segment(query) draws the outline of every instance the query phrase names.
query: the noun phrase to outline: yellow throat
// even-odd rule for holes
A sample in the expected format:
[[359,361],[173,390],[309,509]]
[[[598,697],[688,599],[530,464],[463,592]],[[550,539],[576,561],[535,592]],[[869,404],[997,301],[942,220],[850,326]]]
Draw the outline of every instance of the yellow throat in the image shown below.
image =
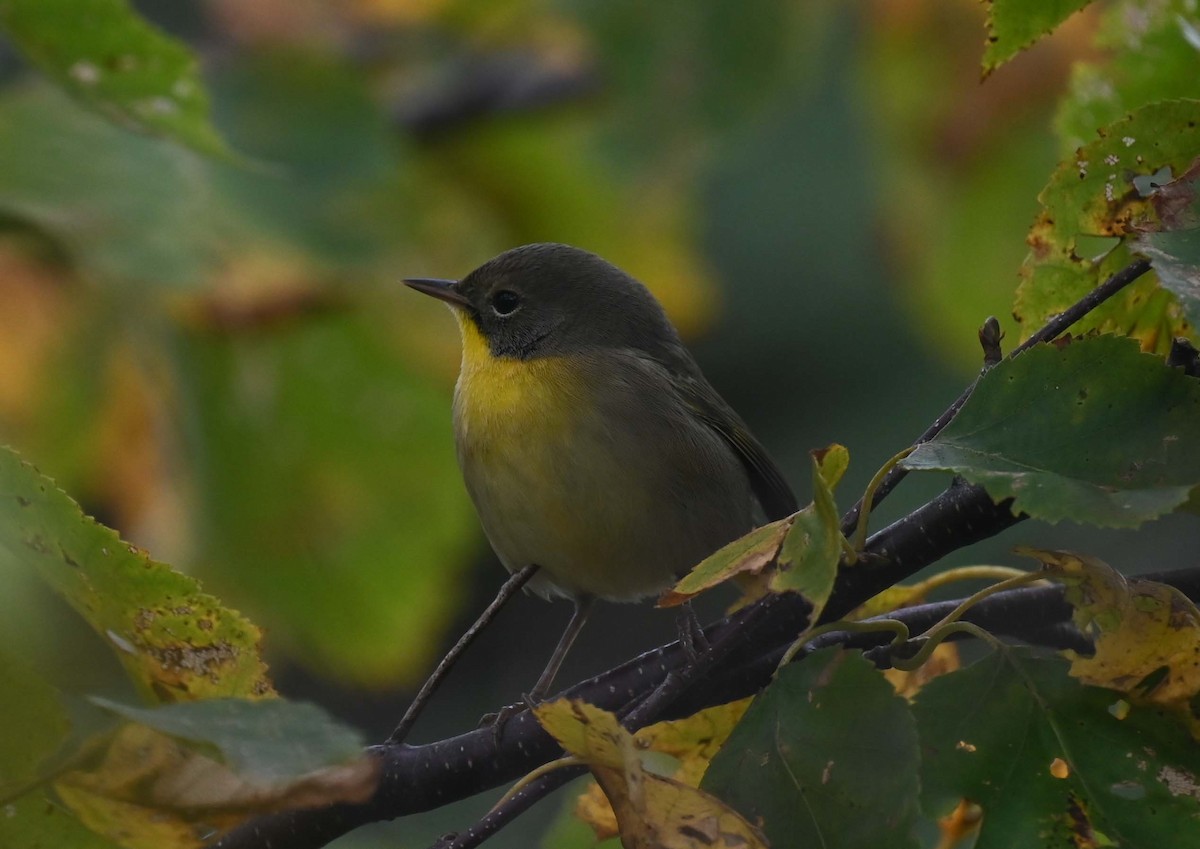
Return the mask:
[[455,410],[459,439],[463,445],[489,453],[493,440],[509,439],[510,450],[517,451],[529,438],[550,437],[568,424],[580,410],[579,382],[572,377],[565,359],[557,357],[543,357],[527,360],[493,355],[486,339],[470,316],[459,310],[453,310],[461,331],[463,348],[461,368],[456,389]]

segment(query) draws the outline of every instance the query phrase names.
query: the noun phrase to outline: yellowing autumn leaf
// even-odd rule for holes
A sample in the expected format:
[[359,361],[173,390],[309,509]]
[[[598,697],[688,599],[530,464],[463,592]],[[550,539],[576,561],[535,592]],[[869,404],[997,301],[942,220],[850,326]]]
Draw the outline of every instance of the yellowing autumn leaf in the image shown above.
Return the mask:
[[[724,743],[748,707],[751,699],[746,699],[706,709],[684,719],[661,722],[641,729],[633,735],[638,747],[671,756],[679,762],[670,778],[696,788],[712,758]],[[600,841],[619,835],[619,830],[615,814],[599,785],[592,783],[578,798],[575,809],[576,816],[591,827]]]
[[1188,598],[1173,587],[1146,580],[1127,578],[1096,558],[1066,552],[1023,550],[1060,572],[1067,599],[1075,608],[1074,623],[1093,638],[1096,652],[1089,658],[1067,651],[1072,661],[1070,674],[1088,684],[1119,690],[1138,700],[1172,708],[1183,714],[1194,735],[1200,736],[1200,724],[1187,706],[1200,689],[1200,612]]
[[[541,724],[568,752],[586,762],[614,809],[622,842],[626,849],[767,849],[767,842],[750,823],[715,797],[687,784],[646,771],[641,755],[648,745],[622,728],[613,714],[579,701],[559,700],[540,705],[534,710]],[[659,729],[646,737],[663,740],[665,745],[679,744],[687,735],[678,727]],[[715,729],[729,721],[727,717],[711,720]]]

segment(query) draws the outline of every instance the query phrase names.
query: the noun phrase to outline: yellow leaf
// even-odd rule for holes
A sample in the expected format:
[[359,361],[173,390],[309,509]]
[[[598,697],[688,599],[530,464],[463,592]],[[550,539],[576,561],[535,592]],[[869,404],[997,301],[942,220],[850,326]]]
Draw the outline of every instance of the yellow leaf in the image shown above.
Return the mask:
[[1134,703],[1150,703],[1174,709],[1185,717],[1195,735],[1200,736],[1200,724],[1187,705],[1200,690],[1200,612],[1186,596],[1171,586],[1123,576],[1098,559],[1068,552],[1021,550],[1061,572],[1057,579],[1066,586],[1066,598],[1075,608],[1074,624],[1094,639],[1095,653],[1091,658],[1067,651],[1072,661],[1071,674],[1085,683],[1126,692]]
[[683,719],[660,722],[641,729],[633,735],[640,747],[672,756],[679,760],[679,767],[671,777],[697,787],[711,759],[723,745],[748,708],[752,699],[748,697],[737,701],[708,708]]
[[[661,722],[641,729],[633,735],[638,747],[671,756],[678,761],[678,766],[670,777],[691,787],[697,787],[712,758],[724,743],[749,706],[751,698],[706,709],[684,719]],[[616,818],[611,806],[598,785],[590,784],[576,802],[576,816],[592,828],[599,841],[619,835]]]
[[[754,827],[720,800],[683,782],[647,771],[639,754],[653,740],[682,751],[706,747],[711,743],[701,734],[695,739],[696,746],[685,743],[691,736],[686,721],[645,729],[645,739],[639,739],[622,728],[613,714],[579,701],[560,700],[539,705],[534,711],[542,725],[568,752],[586,762],[613,808],[623,845],[631,849],[766,849],[767,843]],[[744,707],[726,706],[725,711],[698,721],[697,725],[717,731],[736,722],[731,717]]]
[[597,841],[607,840],[620,835],[618,823],[612,807],[600,786],[592,780],[577,799],[574,812],[577,818],[591,827]]

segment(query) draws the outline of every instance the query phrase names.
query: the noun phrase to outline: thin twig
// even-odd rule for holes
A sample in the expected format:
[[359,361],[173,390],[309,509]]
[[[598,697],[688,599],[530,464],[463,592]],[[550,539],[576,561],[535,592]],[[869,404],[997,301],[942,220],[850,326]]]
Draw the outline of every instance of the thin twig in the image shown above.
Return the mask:
[[486,627],[507,601],[522,588],[539,568],[537,564],[531,564],[510,575],[493,600],[442,659],[416,695],[397,726],[386,742],[393,745],[402,743],[405,739],[429,700],[462,655],[482,629]]
[[433,844],[429,849],[473,849],[481,844],[535,804],[586,771],[584,766],[562,768],[541,776],[518,790],[493,808],[483,817],[465,831],[445,837]]
[[[1146,273],[1152,267],[1148,259],[1138,259],[1121,269],[1066,310],[1055,316],[1005,358],[1010,359],[1033,346],[1053,339],[1108,299]],[[972,394],[980,379],[994,364],[994,352],[991,348],[991,336],[986,322],[980,334],[985,353],[985,363],[980,375],[960,395],[912,444],[913,448],[930,440],[943,430],[956,415]],[[897,466],[889,472],[874,493],[872,506],[878,505],[909,472],[905,467]],[[857,525],[864,504],[860,499],[842,519],[842,532],[847,536],[852,535]]]

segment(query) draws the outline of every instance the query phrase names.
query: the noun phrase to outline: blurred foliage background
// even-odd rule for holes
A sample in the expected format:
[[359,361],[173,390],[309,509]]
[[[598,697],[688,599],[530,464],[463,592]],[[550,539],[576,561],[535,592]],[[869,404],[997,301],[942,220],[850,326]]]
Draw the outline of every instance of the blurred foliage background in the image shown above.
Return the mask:
[[[640,278],[662,299],[715,385],[748,420],[807,500],[807,450],[838,440],[852,451],[845,501],[949,402],[981,364],[975,329],[991,313],[1016,337],[1009,311],[1038,191],[1065,150],[1051,128],[1074,63],[1097,59],[1095,9],[1075,16],[1056,34],[980,83],[984,8],[974,0],[873,0],[863,2],[557,0],[141,1],[137,11],[199,56],[216,130],[179,141],[130,130],[88,108],[85,89],[121,67],[74,66],[63,86],[49,82],[0,39],[0,441],[14,445],[96,516],[267,628],[266,651],[281,693],[314,700],[381,739],[443,647],[491,596],[503,577],[480,533],[454,463],[449,411],[459,338],[444,308],[397,285],[402,276],[458,277],[505,248],[533,241],[564,241],[598,252]],[[462,731],[534,678],[567,615],[567,606],[520,598],[463,663],[417,737]],[[100,692],[111,686],[112,663],[58,600],[13,570],[0,570],[0,635],[20,635],[22,654]],[[611,605],[587,628],[562,680],[596,671],[671,636],[670,615]],[[1107,560],[1129,571],[1191,564],[1197,533],[1169,517],[1137,535],[1105,534]],[[487,807],[485,800],[350,836],[338,846],[419,846]],[[1023,525],[1022,543],[1093,548],[1097,531]],[[911,482],[876,521],[894,518],[945,483]],[[496,846],[531,846],[549,810],[494,840]],[[1005,536],[955,562],[1013,561]],[[586,837],[558,835],[545,845],[588,845]]]

